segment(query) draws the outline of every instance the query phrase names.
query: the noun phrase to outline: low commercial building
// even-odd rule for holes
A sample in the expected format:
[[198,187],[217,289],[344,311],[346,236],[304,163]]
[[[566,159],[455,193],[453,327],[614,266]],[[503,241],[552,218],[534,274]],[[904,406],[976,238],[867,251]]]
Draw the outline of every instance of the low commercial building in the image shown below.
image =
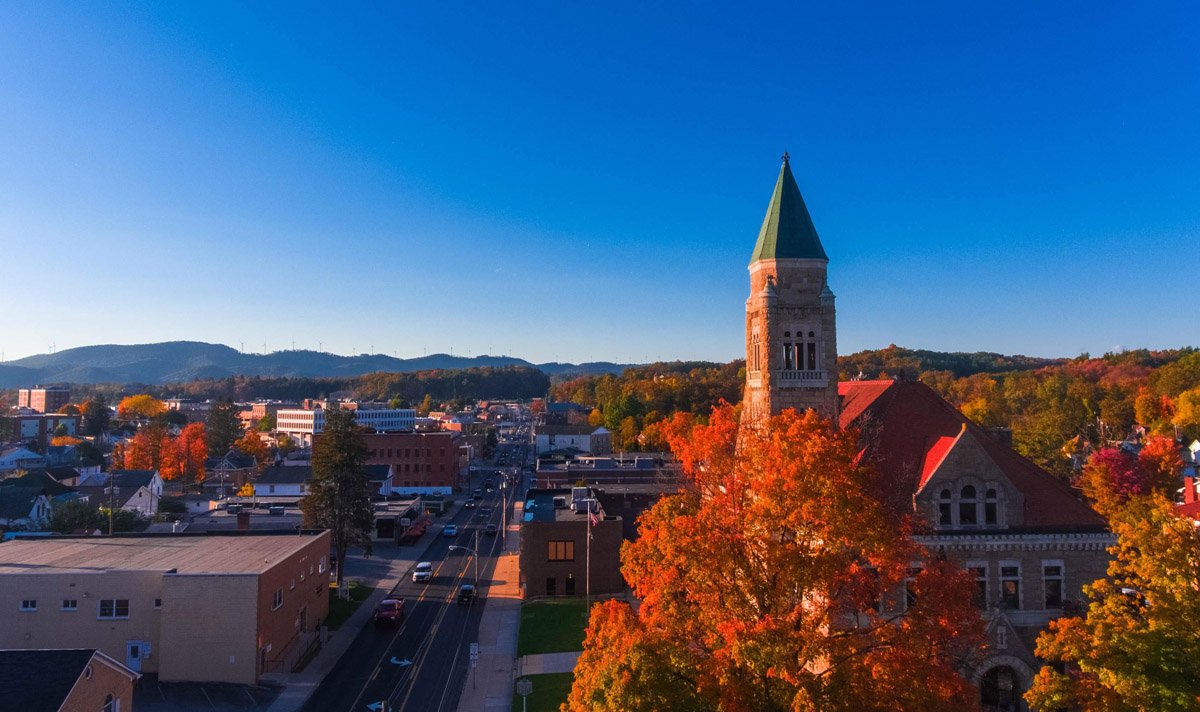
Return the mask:
[[[523,597],[584,595],[589,592],[593,595],[615,594],[624,591],[625,582],[620,572],[620,552],[623,524],[621,517],[607,515],[592,491],[585,487],[556,489],[530,489],[524,504],[521,522],[520,566]],[[589,529],[591,534],[590,551],[588,541]]]
[[582,480],[589,485],[677,483],[682,479],[682,469],[670,454],[630,454],[624,457],[610,456],[580,456],[561,460],[539,459],[535,470],[535,486],[542,488],[571,486]]
[[28,443],[37,443],[38,448],[45,450],[56,433],[73,436],[78,435],[80,428],[81,416],[57,413],[38,413],[28,409],[19,409],[13,415],[3,416],[0,425],[0,438],[8,439]]
[[580,452],[600,455],[611,453],[612,449],[611,433],[607,428],[585,425],[539,425],[536,430],[536,441],[535,445],[536,455],[556,450],[576,450]]
[[[315,436],[323,430],[325,418],[325,410],[320,407],[311,410],[297,409],[281,409],[276,412],[276,433],[289,435],[301,447],[311,447]],[[352,408],[357,423],[379,432],[401,432],[415,430],[416,410],[406,409],[374,409]]]
[[328,559],[331,545],[329,532],[281,533],[35,538],[0,543],[0,607],[5,625],[0,626],[0,649],[96,648],[136,672],[157,673],[161,681],[191,681],[254,684],[263,673],[290,672],[304,653],[315,644],[319,627],[328,615]]
[[133,712],[133,689],[140,675],[96,649],[22,650],[0,650],[0,698],[5,708],[27,712],[79,712],[99,710],[103,712]]

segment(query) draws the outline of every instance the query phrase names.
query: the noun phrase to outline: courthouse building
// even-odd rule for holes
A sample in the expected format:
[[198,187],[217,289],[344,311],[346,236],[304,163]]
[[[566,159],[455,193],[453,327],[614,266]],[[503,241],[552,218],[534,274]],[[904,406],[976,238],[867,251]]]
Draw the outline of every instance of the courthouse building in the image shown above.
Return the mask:
[[974,574],[989,640],[982,662],[972,672],[985,710],[1024,710],[1022,696],[1041,664],[1033,654],[1035,638],[1048,622],[1082,601],[1081,586],[1104,575],[1108,559],[1106,547],[1114,541],[1103,520],[1064,484],[978,426],[924,384],[887,381],[838,382],[835,297],[827,281],[828,259],[785,157],[749,266],[751,291],[746,303],[746,376],[743,417],[748,423],[789,409],[814,409],[841,426],[861,432],[864,458],[874,464],[882,479],[876,495],[896,511],[918,514],[927,524],[919,540],[932,554],[952,557]]

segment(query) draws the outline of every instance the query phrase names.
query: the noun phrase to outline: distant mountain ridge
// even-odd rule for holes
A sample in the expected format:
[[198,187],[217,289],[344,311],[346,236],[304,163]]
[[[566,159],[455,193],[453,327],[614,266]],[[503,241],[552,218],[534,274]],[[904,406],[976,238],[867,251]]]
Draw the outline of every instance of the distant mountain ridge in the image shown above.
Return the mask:
[[402,373],[438,369],[462,369],[480,367],[527,366],[539,369],[550,376],[620,373],[630,365],[605,362],[535,364],[519,358],[504,356],[461,357],[441,353],[405,359],[376,354],[349,357],[308,350],[281,351],[268,354],[246,354],[225,345],[188,341],[177,341],[149,344],[84,346],[47,354],[34,355],[0,364],[0,388],[28,387],[35,384],[74,383],[84,384],[117,383],[167,384],[234,376],[295,377],[351,377],[380,371]]

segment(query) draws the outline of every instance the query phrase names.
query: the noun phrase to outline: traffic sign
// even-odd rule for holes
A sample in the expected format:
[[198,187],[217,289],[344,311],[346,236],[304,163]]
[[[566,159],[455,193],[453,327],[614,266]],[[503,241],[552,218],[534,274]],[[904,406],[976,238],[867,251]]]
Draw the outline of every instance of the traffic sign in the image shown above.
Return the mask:
[[532,692],[533,685],[531,680],[523,677],[517,680],[515,684],[515,691],[523,697],[530,695]]

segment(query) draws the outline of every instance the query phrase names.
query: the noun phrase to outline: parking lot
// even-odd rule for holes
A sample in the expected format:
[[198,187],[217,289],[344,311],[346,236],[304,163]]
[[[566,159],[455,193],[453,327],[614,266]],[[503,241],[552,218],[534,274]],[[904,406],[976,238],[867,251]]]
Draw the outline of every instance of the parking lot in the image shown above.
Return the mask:
[[220,683],[184,683],[180,682],[160,683],[156,675],[147,674],[140,679],[135,689],[134,708],[140,712],[222,712],[238,710],[266,710],[279,694],[279,688],[262,686],[240,685]]

